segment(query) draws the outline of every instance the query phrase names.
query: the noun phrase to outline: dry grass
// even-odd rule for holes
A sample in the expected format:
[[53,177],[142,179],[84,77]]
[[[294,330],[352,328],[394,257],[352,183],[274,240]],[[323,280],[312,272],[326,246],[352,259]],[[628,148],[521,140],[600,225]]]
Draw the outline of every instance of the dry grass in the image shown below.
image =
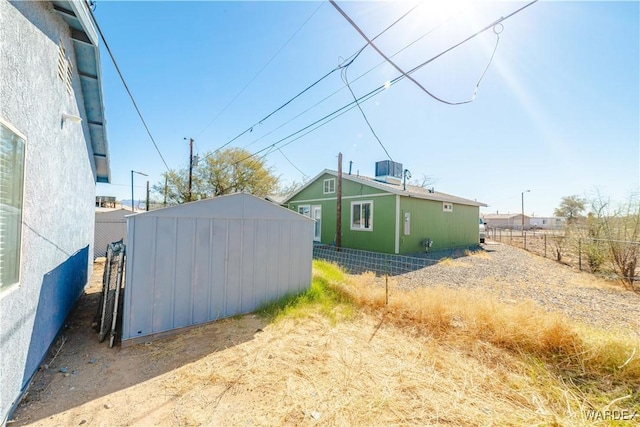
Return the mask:
[[[604,332],[577,326],[557,315],[550,315],[529,303],[506,305],[479,294],[441,288],[406,291],[393,290],[387,306],[385,288],[370,286],[372,275],[366,274],[349,281],[335,268],[325,263],[314,263],[314,281],[321,289],[310,289],[310,295],[287,299],[264,312],[275,320],[253,340],[211,355],[196,363],[176,370],[163,382],[168,393],[179,397],[174,414],[177,424],[277,425],[587,425],[586,410],[639,410],[640,363],[637,357],[628,358],[637,342],[628,342],[626,336],[613,337]],[[194,404],[203,410],[193,411]]]
[[[350,278],[329,263],[314,262],[313,287],[303,295],[290,296],[262,310],[269,323],[256,314],[227,319],[169,338],[126,349],[131,365],[143,370],[160,363],[177,366],[63,412],[51,412],[37,419],[39,425],[226,425],[345,426],[448,425],[457,426],[516,425],[610,425],[609,421],[592,422],[585,411],[627,410],[640,412],[640,343],[624,334],[619,335],[574,324],[565,319],[542,311],[531,303],[503,304],[481,294],[440,288],[405,291],[396,289],[394,280],[389,280],[389,305],[384,286],[373,286],[373,273]],[[63,376],[59,395],[74,393]],[[202,350],[207,350],[179,360],[178,355]],[[638,425],[632,419],[615,425]]]

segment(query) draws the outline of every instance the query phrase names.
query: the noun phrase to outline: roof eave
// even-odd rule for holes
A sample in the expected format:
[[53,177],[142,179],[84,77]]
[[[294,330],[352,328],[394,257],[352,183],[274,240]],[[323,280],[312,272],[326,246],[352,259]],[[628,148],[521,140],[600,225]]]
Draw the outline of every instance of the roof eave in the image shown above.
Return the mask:
[[93,153],[93,163],[96,176],[96,182],[109,183],[111,179],[107,134],[101,80],[101,74],[98,35],[92,21],[90,11],[85,1],[59,0],[52,1],[55,10],[69,26],[71,31],[71,39],[75,50],[77,70],[80,80],[90,140]]

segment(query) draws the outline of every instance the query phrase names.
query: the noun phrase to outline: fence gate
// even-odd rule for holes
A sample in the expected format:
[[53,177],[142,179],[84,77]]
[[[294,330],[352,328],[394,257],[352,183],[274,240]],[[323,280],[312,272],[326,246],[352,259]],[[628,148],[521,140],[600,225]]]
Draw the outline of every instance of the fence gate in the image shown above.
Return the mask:
[[123,280],[125,246],[122,240],[107,245],[106,259],[103,276],[103,284],[101,298],[95,318],[99,334],[99,341],[103,342],[109,334],[110,336],[110,342],[109,347],[113,346],[116,336],[116,327],[118,315],[120,296]]

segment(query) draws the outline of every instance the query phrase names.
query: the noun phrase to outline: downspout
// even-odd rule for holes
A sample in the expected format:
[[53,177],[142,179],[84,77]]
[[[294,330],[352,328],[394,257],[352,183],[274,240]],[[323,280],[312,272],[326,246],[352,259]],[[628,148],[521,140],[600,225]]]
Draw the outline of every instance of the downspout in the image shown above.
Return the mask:
[[395,199],[396,197],[395,222],[395,254],[399,254],[400,244],[400,196],[396,194]]

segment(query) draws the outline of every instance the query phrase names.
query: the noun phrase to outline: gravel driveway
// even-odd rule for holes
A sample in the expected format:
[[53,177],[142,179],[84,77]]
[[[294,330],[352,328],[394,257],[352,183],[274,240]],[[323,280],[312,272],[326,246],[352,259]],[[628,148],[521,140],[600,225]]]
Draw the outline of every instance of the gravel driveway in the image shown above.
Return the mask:
[[399,288],[409,289],[419,286],[442,286],[460,289],[479,289],[492,293],[501,300],[509,303],[530,299],[549,311],[560,311],[569,317],[598,327],[626,329],[640,337],[640,294],[624,289],[617,285],[595,277],[589,274],[507,245],[493,242],[483,245],[484,250],[473,255],[444,261],[432,266],[394,277]]

